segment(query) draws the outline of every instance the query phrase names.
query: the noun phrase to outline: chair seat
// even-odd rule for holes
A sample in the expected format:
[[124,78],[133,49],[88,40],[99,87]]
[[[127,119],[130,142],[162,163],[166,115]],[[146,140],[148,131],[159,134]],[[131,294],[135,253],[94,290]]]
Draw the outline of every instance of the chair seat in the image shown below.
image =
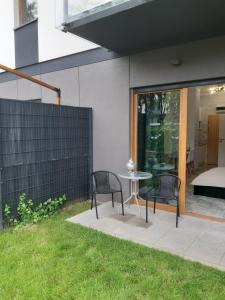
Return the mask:
[[[151,189],[150,190],[146,192],[146,196],[151,198],[156,198],[169,201],[171,200],[175,200],[179,197],[172,195],[164,194],[160,193],[160,191],[159,190]],[[146,199],[147,201],[151,201],[151,199]]]
[[114,193],[121,192],[121,190],[113,189],[106,190],[102,189],[97,189],[99,190],[96,190],[92,193],[97,194],[109,194]]
[[[157,194],[158,193],[154,194],[148,194],[148,197],[150,197],[158,199],[162,199],[163,200],[164,199],[168,201],[172,200],[176,200],[177,198],[178,197],[171,196],[171,197],[163,195]],[[147,201],[151,201],[153,199],[147,199]]]

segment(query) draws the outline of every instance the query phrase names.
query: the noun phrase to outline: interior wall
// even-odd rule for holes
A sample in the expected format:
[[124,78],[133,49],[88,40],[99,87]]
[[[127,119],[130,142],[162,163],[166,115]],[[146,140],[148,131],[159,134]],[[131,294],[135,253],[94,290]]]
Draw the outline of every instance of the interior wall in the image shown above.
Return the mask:
[[188,102],[187,123],[187,148],[193,151],[194,151],[194,160],[196,169],[199,166],[200,162],[200,155],[199,155],[202,149],[200,149],[202,146],[199,141],[199,116],[200,110],[199,112],[200,100],[200,89],[198,88],[189,88],[188,91]]
[[216,107],[219,106],[225,106],[225,92],[221,92],[219,93],[211,94],[209,93],[201,94],[201,99],[200,104],[201,108],[200,117],[200,121],[205,125],[207,124],[208,120],[208,115],[217,113],[216,112]]
[[216,114],[216,107],[219,106],[225,106],[225,92],[215,93],[216,94],[211,94],[204,89],[204,91],[205,92],[201,93],[200,104],[200,125],[203,137],[204,135],[206,140],[207,139],[208,127],[208,116],[212,114]]
[[225,93],[223,92],[214,94],[210,94],[208,90],[210,86],[202,88],[188,88],[188,113],[187,136],[187,146],[190,150],[194,150],[195,156],[195,167],[197,168],[207,164],[207,148],[208,120],[208,115],[216,113],[216,106],[225,106]]
[[187,147],[191,149],[189,150],[194,150],[196,145],[197,134],[198,130],[199,110],[200,98],[200,92],[198,88],[189,88],[188,91],[188,110],[187,123],[188,121],[187,128]]

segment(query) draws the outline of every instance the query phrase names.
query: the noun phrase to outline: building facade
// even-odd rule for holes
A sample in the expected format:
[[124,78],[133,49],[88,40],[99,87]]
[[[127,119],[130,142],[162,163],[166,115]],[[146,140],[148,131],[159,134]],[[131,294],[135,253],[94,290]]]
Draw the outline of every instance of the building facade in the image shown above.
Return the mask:
[[[124,171],[125,165],[133,151],[131,143],[132,135],[132,107],[133,99],[132,94],[136,92],[153,91],[190,88],[212,84],[219,84],[225,82],[225,32],[221,31],[207,38],[200,35],[191,41],[191,39],[153,47],[144,51],[135,51],[131,53],[124,51],[119,52],[97,46],[95,37],[91,42],[70,33],[63,32],[56,28],[54,0],[20,1],[6,1],[8,6],[7,11],[14,12],[8,29],[9,41],[4,47],[5,54],[10,50],[10,59],[5,55],[1,63],[17,68],[23,72],[60,88],[62,92],[62,105],[93,107],[93,154],[94,170],[104,169],[111,170],[117,173]],[[0,97],[22,100],[35,100],[40,98],[42,102],[54,103],[56,96],[44,88],[3,72],[0,76]],[[26,14],[21,12],[28,3],[36,3],[33,20],[26,20]],[[13,56],[15,52],[15,64],[13,64]],[[19,26],[12,25],[19,22]],[[82,29],[79,33],[82,37]],[[128,31],[128,35],[133,33]]]

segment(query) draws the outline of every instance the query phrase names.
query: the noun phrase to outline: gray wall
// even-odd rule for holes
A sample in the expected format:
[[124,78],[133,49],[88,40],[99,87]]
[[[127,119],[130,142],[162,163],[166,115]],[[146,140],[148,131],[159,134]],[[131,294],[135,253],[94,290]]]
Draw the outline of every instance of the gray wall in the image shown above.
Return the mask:
[[34,20],[15,29],[14,35],[15,39],[15,58],[16,68],[22,67],[28,65],[34,64],[38,62],[39,58],[38,51],[38,21]]
[[[109,169],[117,173],[122,172],[125,168],[125,164],[129,158],[129,87],[136,87],[147,86],[213,78],[225,77],[225,36],[208,40],[204,40],[179,46],[160,49],[136,55],[108,60],[55,72],[41,74],[39,78],[52,84],[62,89],[62,104],[84,106],[93,108],[94,162],[94,169]],[[34,99],[41,97],[43,101],[50,103],[55,101],[55,94],[43,88],[37,87],[29,83],[25,83],[20,79],[0,84],[0,97],[20,99]],[[173,66],[170,61],[175,58],[180,58],[183,62],[181,66]]]
[[[160,49],[131,56],[130,69],[130,83],[131,87],[165,84],[213,78],[221,77],[225,77],[225,36],[216,38],[198,41],[177,46]],[[173,66],[170,61],[177,57],[182,60],[182,66]]]
[[[79,69],[80,95],[80,106],[93,107],[93,166],[94,170],[99,170],[103,169],[110,170],[116,173],[123,172],[125,169],[125,165],[129,158],[129,62],[128,58],[121,58],[91,65],[84,66]],[[125,194],[127,194],[128,188],[126,182],[124,182]]]

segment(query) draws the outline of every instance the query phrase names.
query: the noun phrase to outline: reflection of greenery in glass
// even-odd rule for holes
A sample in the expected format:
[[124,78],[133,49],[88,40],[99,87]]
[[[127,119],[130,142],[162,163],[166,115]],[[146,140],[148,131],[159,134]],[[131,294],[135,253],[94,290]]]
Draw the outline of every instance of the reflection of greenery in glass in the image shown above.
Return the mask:
[[89,0],[68,0],[68,10],[69,16],[72,16],[81,13],[85,11],[90,10],[105,4],[107,3],[111,5],[111,6],[123,3],[129,1],[129,0]]
[[[154,175],[157,175],[161,173],[169,173],[177,174],[178,168],[178,157],[179,135],[179,100],[180,96],[179,91],[171,91],[167,92],[151,93],[140,95],[139,94],[138,109],[138,165],[140,170],[150,172]],[[141,187],[154,186],[157,184],[157,179],[141,182]]]
[[38,13],[37,10],[37,0],[24,0],[23,3],[23,23],[26,23],[31,21],[37,18]]
[[111,2],[108,0],[70,0],[68,1],[69,11],[69,15],[73,15],[89,9],[91,9],[95,7],[103,4],[107,2]]

